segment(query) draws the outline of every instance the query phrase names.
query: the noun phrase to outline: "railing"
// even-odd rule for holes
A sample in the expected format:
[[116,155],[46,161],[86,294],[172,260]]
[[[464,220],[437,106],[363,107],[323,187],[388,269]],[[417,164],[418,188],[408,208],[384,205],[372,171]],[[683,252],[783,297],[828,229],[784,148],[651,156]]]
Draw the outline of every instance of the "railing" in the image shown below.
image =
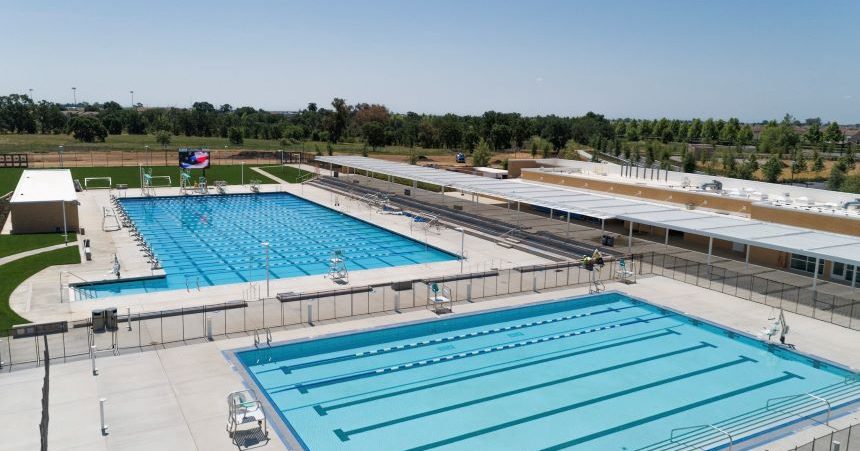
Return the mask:
[[308,173],[301,175],[297,178],[297,182],[301,184],[303,184],[310,181],[315,178],[318,174],[312,172],[308,172]]
[[[766,273],[762,275],[746,274],[671,255],[652,252],[642,256],[638,261],[640,274],[655,274],[740,298],[856,330],[860,330],[860,300],[825,293],[821,292],[821,284],[817,290],[776,280],[785,278],[786,273],[774,270],[770,273],[780,273],[769,279]],[[798,283],[804,284],[809,278],[798,278]]]
[[[522,293],[580,286],[590,283],[590,272],[580,266],[578,260],[541,265],[484,270],[478,261],[466,268],[467,272],[428,280],[411,280],[368,286],[352,286],[336,290],[287,294],[274,298],[193,306],[172,310],[131,312],[119,315],[120,326],[115,334],[96,334],[93,339],[100,349],[113,346],[109,335],[114,335],[118,352],[139,352],[176,344],[202,343],[214,339],[253,335],[255,330],[281,330],[303,327],[310,322],[317,324],[348,318],[357,318],[387,312],[401,312],[424,309],[432,302],[429,298],[430,286],[434,282],[449,287],[455,313],[459,304],[475,302]],[[87,334],[89,319],[70,323],[68,332],[47,336],[52,360],[64,361],[88,358],[89,347]],[[0,331],[0,371],[37,366],[36,342],[43,337],[12,339],[9,331]],[[600,280],[607,281],[616,278],[617,263],[609,262],[598,274]],[[247,291],[247,285],[236,290],[237,298]],[[188,289],[192,286],[189,278]]]
[[[766,403],[766,410],[772,410],[774,402],[781,403],[790,400],[794,401],[806,397],[822,402],[827,406],[826,414],[825,425],[829,425],[831,416],[832,406],[830,401],[819,396],[808,393],[803,393],[801,394],[778,397],[769,399]],[[785,413],[798,415],[802,412],[782,412]]]

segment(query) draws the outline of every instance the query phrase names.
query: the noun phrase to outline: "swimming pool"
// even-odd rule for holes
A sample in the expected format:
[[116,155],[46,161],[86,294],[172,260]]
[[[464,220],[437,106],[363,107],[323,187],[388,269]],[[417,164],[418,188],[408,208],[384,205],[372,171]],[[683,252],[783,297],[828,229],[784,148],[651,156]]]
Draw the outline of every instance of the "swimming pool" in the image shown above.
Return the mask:
[[317,204],[286,193],[263,194],[161,197],[120,199],[121,204],[161,263],[167,276],[82,286],[89,293],[102,297],[265,280],[266,276],[266,249],[260,244],[268,241],[268,265],[271,278],[286,278],[328,273],[328,262],[333,250],[342,250],[349,271],[456,260],[456,256]]
[[292,435],[307,449],[403,450],[452,449],[533,449],[622,450],[717,449],[728,443],[717,427],[732,434],[736,450],[775,437],[803,415],[819,418],[826,408],[820,399],[828,399],[835,411],[860,406],[860,386],[855,375],[843,368],[615,293],[597,295],[418,323],[239,352],[234,355],[252,381],[278,413]]

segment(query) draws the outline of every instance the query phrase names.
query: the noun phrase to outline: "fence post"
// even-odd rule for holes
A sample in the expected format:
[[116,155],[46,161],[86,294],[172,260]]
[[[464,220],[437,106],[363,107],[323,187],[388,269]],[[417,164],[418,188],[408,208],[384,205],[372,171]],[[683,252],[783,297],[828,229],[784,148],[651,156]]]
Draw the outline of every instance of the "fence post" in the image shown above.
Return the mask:
[[467,302],[472,303],[472,289],[471,280],[467,283],[466,288],[466,298]]
[[395,291],[394,304],[394,308],[395,312],[400,313],[401,313],[400,308],[400,293],[399,291]]

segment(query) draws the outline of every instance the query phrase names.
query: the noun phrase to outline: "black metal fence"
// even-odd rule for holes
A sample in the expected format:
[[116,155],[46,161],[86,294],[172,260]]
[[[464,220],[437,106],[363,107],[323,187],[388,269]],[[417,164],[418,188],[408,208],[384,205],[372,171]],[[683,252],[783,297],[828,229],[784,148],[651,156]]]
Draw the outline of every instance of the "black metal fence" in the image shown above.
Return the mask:
[[[68,323],[68,331],[48,335],[47,343],[52,360],[64,361],[89,358],[92,345],[98,355],[144,350],[257,334],[265,337],[264,330],[280,330],[344,318],[405,311],[433,307],[433,297],[446,296],[456,305],[516,294],[598,283],[616,279],[618,275],[618,262],[608,261],[602,270],[593,272],[581,267],[578,261],[541,265],[492,269],[476,273],[467,273],[429,279],[413,280],[316,292],[284,293],[275,298],[253,299],[150,312],[118,311],[118,329],[114,332],[94,333],[89,320]],[[17,339],[9,331],[0,334],[0,372],[42,365],[42,349],[45,345],[40,335]],[[260,293],[259,286],[247,292]],[[434,284],[439,291],[438,295],[433,293]]]
[[641,273],[658,275],[745,299],[856,330],[860,330],[860,301],[825,293],[809,288],[778,281],[762,276],[741,273],[672,255],[653,253],[641,255]]
[[840,430],[837,430],[816,439],[804,445],[793,448],[794,451],[860,451],[860,425],[855,424]]

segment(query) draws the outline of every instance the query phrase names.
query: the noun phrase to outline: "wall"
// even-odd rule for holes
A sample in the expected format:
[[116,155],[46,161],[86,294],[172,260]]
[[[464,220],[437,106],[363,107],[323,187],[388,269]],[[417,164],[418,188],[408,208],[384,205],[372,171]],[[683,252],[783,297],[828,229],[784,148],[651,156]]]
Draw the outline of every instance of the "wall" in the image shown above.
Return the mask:
[[824,231],[857,236],[860,236],[860,218],[841,217],[825,215],[803,211],[758,204],[753,204],[750,210],[751,218],[771,222],[784,224]]
[[541,165],[538,160],[528,159],[512,159],[508,161],[508,165],[507,169],[509,178],[516,178],[521,176],[521,170],[525,168],[536,168],[541,167],[547,165]]
[[[37,203],[11,203],[11,215],[12,233],[49,233],[63,230],[63,223],[62,202],[41,202]],[[74,202],[65,202],[67,231],[78,231],[78,205]]]

